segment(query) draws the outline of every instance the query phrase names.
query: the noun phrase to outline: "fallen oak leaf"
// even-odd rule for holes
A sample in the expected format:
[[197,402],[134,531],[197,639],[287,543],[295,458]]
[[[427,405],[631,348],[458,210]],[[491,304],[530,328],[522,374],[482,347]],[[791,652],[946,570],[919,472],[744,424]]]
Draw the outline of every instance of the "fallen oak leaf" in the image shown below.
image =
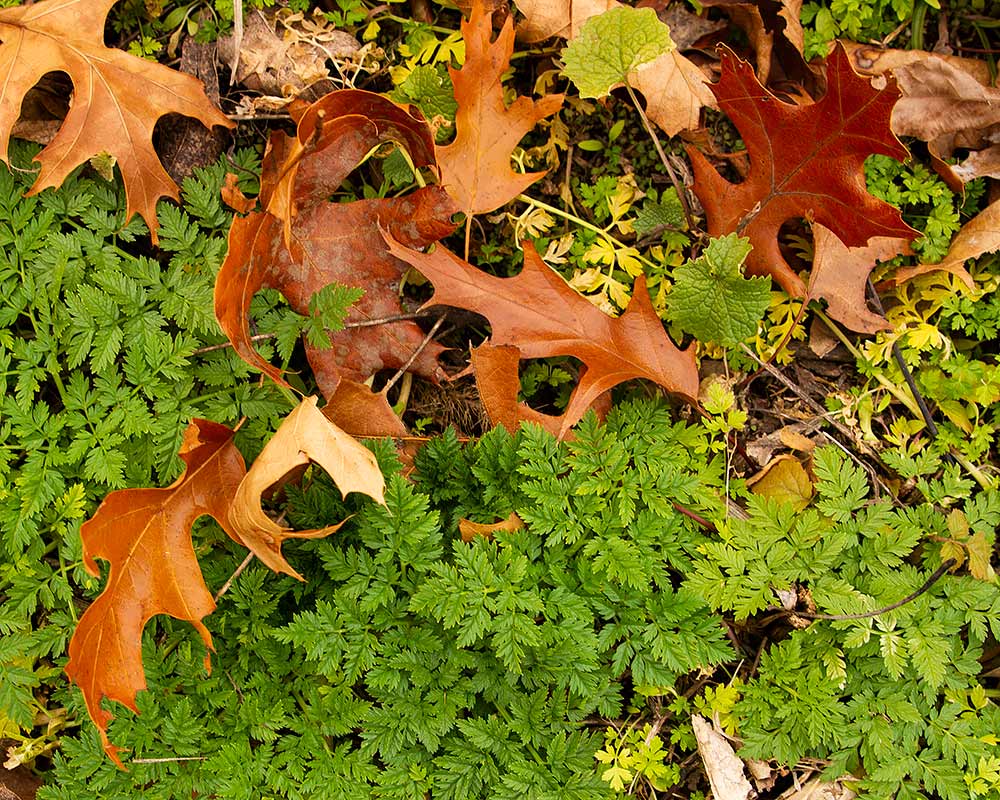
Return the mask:
[[512,151],[524,136],[541,120],[556,113],[562,105],[563,95],[547,95],[536,101],[520,96],[508,107],[504,101],[501,76],[509,67],[514,41],[513,21],[508,17],[496,40],[492,40],[491,17],[479,0],[473,4],[471,16],[461,24],[466,49],[464,65],[459,69],[449,68],[458,107],[455,118],[456,137],[449,145],[436,147],[436,158],[440,168],[442,185],[467,217],[492,211],[509,202],[545,173],[515,173],[511,167]]
[[497,531],[511,532],[521,530],[524,526],[524,522],[514,511],[506,519],[493,523],[479,523],[464,518],[459,520],[458,525],[462,541],[470,544],[477,536],[492,540]]
[[[141,649],[142,632],[149,619],[160,613],[191,622],[210,652],[213,638],[201,620],[215,609],[215,603],[203,580],[191,539],[190,527],[198,517],[206,514],[215,518],[231,538],[243,544],[228,521],[229,507],[246,472],[243,458],[233,443],[233,431],[217,423],[196,419],[186,428],[179,453],[187,468],[168,488],[128,489],[111,492],[80,530],[84,566],[95,577],[100,574],[95,557],[111,563],[107,587],[82,615],[70,642],[66,675],[81,688],[89,715],[97,727],[106,753],[121,769],[120,749],[110,742],[106,729],[113,715],[101,707],[103,697],[120,702],[137,714],[136,693],[146,688]],[[209,656],[206,652],[205,667],[210,670]]]
[[290,538],[322,538],[338,530],[344,523],[318,529],[298,531],[277,523],[265,514],[261,507],[261,497],[267,490],[284,485],[289,476],[311,463],[318,464],[329,474],[344,496],[352,492],[361,492],[384,506],[384,480],[374,454],[334,424],[318,409],[316,397],[308,397],[288,415],[260,453],[239,485],[228,512],[228,523],[248,548],[270,569],[303,580],[302,576],[292,568],[281,553],[282,542]]
[[0,155],[0,160],[8,163],[8,145],[24,96],[48,72],[65,72],[74,86],[70,108],[55,138],[34,158],[42,166],[29,194],[60,185],[76,167],[105,152],[111,155],[120,167],[126,193],[126,221],[137,213],[146,221],[154,244],[157,240],[156,204],[160,197],[179,198],[179,188],[166,172],[152,145],[154,124],[165,114],[176,113],[199,120],[206,126],[235,127],[205,96],[201,83],[193,77],[104,45],[105,17],[117,0],[42,0],[36,3],[0,10]]
[[[566,414],[552,415],[539,412],[517,399],[520,388],[519,369],[521,350],[513,345],[493,345],[488,341],[470,351],[471,364],[475,377],[477,390],[491,424],[495,427],[502,424],[513,435],[523,423],[537,424],[557,438],[576,421],[567,422]],[[604,393],[591,406],[602,420],[610,409],[610,394]]]
[[890,113],[899,93],[891,82],[882,90],[874,90],[866,79],[854,73],[843,50],[839,45],[827,61],[827,93],[815,103],[805,106],[784,104],[759,84],[750,66],[723,47],[722,76],[712,87],[721,107],[742,134],[751,160],[751,170],[745,181],[735,185],[723,178],[700,152],[688,147],[695,174],[694,190],[705,208],[710,235],[715,238],[735,231],[749,238],[754,248],[747,261],[748,274],[772,276],[790,295],[807,297],[807,288],[782,255],[777,241],[781,224],[800,217],[823,224],[849,247],[861,247],[877,236],[911,240],[919,234],[902,220],[899,210],[867,193],[863,165],[868,155],[881,154],[901,160],[908,154],[889,128]]
[[698,378],[693,344],[682,352],[669,339],[647,293],[643,275],[636,280],[631,301],[621,317],[610,317],[572,289],[563,278],[546,265],[529,241],[524,242],[524,268],[516,277],[499,278],[480,271],[439,244],[431,254],[411,249],[385,234],[391,253],[417,269],[434,284],[435,293],[426,306],[447,305],[467,309],[485,316],[491,323],[493,344],[518,346],[523,357],[573,356],[583,362],[586,368],[569,400],[559,432],[564,436],[600,395],[626,380],[645,378],[689,402],[695,402],[698,390]]
[[[356,322],[397,316],[402,313],[397,289],[406,265],[390,256],[378,228],[386,225],[395,236],[414,246],[425,246],[454,231],[450,217],[456,208],[440,186],[425,187],[403,197],[332,203],[327,199],[371,148],[385,140],[402,141],[417,166],[433,163],[433,143],[426,123],[381,96],[357,90],[344,90],[324,97],[301,112],[296,136],[273,134],[265,155],[259,201],[264,209],[234,220],[229,235],[229,248],[215,285],[215,312],[221,328],[241,358],[282,384],[282,372],[259,356],[250,338],[248,313],[253,295],[262,288],[275,288],[285,296],[295,311],[306,316],[313,293],[333,282],[365,288],[365,294],[352,308],[347,321]],[[424,333],[413,321],[399,321],[331,334],[331,350],[306,349],[325,395],[332,398],[341,377],[362,381],[383,367],[400,368],[423,341]],[[434,380],[442,376],[436,361],[443,348],[433,343],[425,348],[412,366],[415,373]]]

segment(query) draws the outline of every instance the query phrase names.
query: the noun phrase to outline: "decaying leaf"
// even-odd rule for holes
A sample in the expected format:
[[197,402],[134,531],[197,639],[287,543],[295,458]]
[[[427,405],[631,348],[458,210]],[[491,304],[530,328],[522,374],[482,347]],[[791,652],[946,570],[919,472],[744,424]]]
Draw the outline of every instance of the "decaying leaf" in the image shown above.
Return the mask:
[[302,576],[293,569],[281,553],[282,542],[290,538],[322,538],[338,530],[343,523],[318,529],[297,531],[275,522],[261,509],[261,496],[269,489],[282,486],[290,475],[311,463],[318,464],[329,474],[344,496],[351,492],[360,492],[383,504],[384,480],[373,453],[335,425],[318,409],[316,397],[309,397],[289,414],[258,456],[237,489],[228,513],[228,521],[231,528],[258,558],[273,571],[287,574],[302,580]]
[[697,714],[692,714],[691,721],[699,753],[711,786],[713,797],[717,800],[748,800],[756,795],[746,776],[743,763],[725,737],[717,731],[709,721]]
[[[892,127],[897,134],[917,137],[928,142],[933,165],[954,191],[960,191],[963,184],[982,176],[1000,176],[1000,91],[993,87],[988,65],[981,59],[971,59],[915,50],[884,50],[845,42],[853,63],[862,74],[879,76],[891,71],[903,95],[892,113]],[[960,164],[950,164],[944,160],[955,154],[956,149],[972,150]]]
[[[733,184],[722,177],[699,151],[688,148],[696,179],[694,189],[706,210],[709,233],[715,237],[736,231],[749,238],[754,248],[747,262],[749,274],[769,274],[794,296],[807,295],[806,287],[782,255],[778,243],[778,230],[789,219],[804,218],[824,225],[849,247],[864,247],[873,236],[912,240],[918,233],[904,223],[897,209],[867,193],[863,165],[869,155],[880,154],[903,160],[907,152],[889,129],[889,116],[899,92],[891,84],[878,92],[852,70],[844,51],[838,47],[827,62],[827,93],[817,103],[802,106],[782,103],[759,84],[750,66],[727,51],[723,53],[721,82],[712,86],[722,108],[738,128],[746,144],[751,163],[750,173],[742,183]],[[824,279],[814,297],[825,297],[834,281],[841,293],[856,297],[856,288],[846,282],[857,279],[837,274]]]
[[479,523],[463,518],[458,523],[461,537],[464,542],[468,543],[478,536],[491,539],[496,531],[516,531],[524,528],[524,521],[513,511],[506,519],[493,523]]
[[[121,703],[137,713],[136,693],[146,688],[141,651],[141,636],[147,620],[160,613],[191,622],[210,651],[213,639],[201,620],[216,607],[203,579],[191,540],[190,527],[200,515],[211,515],[235,541],[243,543],[228,521],[229,508],[246,473],[243,458],[232,442],[233,432],[221,424],[195,419],[185,432],[179,454],[186,466],[184,473],[168,488],[128,489],[109,493],[91,519],[81,526],[84,566],[95,576],[100,574],[95,557],[111,564],[107,587],[83,614],[71,640],[66,674],[81,687],[89,714],[99,730],[106,754],[121,768],[120,749],[108,740],[107,727],[113,715],[100,706],[104,697]],[[210,669],[208,654],[204,664]]]
[[[493,426],[502,425],[514,434],[523,423],[537,424],[556,437],[566,437],[566,432],[577,420],[567,420],[566,412],[560,415],[544,414],[517,400],[520,388],[519,365],[522,357],[520,349],[513,345],[493,345],[488,341],[471,350],[471,362],[480,399]],[[602,420],[610,409],[610,393],[605,393],[596,399],[591,407]]]
[[896,237],[873,237],[866,246],[848,248],[836,235],[819,223],[813,223],[814,258],[809,277],[808,296],[825,298],[828,302],[828,313],[853,331],[872,333],[891,327],[885,318],[868,309],[865,292],[868,276],[879,262],[887,261],[899,255],[912,255],[908,239]]
[[754,494],[788,504],[800,512],[808,506],[814,493],[813,485],[807,472],[798,459],[786,454],[775,457],[759,472],[747,480],[747,485]]
[[483,314],[492,324],[492,344],[517,346],[525,359],[562,355],[578,358],[586,367],[568,403],[559,435],[576,423],[600,395],[624,381],[637,378],[649,379],[669,392],[692,402],[698,393],[698,379],[693,345],[682,352],[672,343],[654,309],[641,276],[637,279],[629,306],[619,318],[610,317],[572,289],[563,279],[543,262],[530,242],[524,242],[524,269],[513,278],[498,278],[483,272],[439,245],[431,254],[419,252],[387,237],[391,253],[417,269],[434,284],[435,293],[427,305],[449,305]]
[[[645,97],[647,116],[670,136],[699,126],[701,108],[717,106],[706,76],[693,62],[674,50],[661,56],[629,76],[628,83]],[[553,36],[570,40],[578,36],[583,24],[591,17],[623,6],[615,0],[531,0],[517,4],[526,19],[519,29],[519,35],[527,41],[533,42]]]
[[[278,382],[284,381],[279,370],[259,356],[250,340],[248,313],[253,294],[265,286],[279,290],[296,312],[307,315],[312,294],[333,282],[364,288],[365,295],[352,308],[348,322],[367,321],[403,314],[397,287],[407,265],[390,256],[379,227],[413,247],[423,247],[454,231],[450,218],[455,206],[440,187],[430,186],[400,197],[332,203],[327,200],[358,162],[378,142],[402,141],[417,166],[433,163],[433,145],[427,124],[380,95],[347,89],[328,95],[309,107],[300,118],[296,137],[274,133],[265,156],[260,201],[264,209],[234,220],[229,237],[229,248],[214,290],[216,317],[240,356]],[[401,368],[424,340],[424,331],[413,321],[399,321],[331,334],[331,350],[306,349],[323,392],[332,398],[341,377],[361,381],[383,368]],[[442,377],[436,361],[442,347],[431,343],[410,366],[415,373],[431,379]]]
[[155,244],[157,227],[156,204],[161,197],[179,198],[178,188],[163,167],[152,145],[154,124],[165,114],[176,113],[200,120],[205,126],[234,126],[205,96],[201,83],[193,77],[104,45],[105,19],[116,0],[43,0],[34,4],[0,9],[0,74],[4,88],[0,96],[0,159],[8,163],[8,142],[19,114],[22,98],[46,73],[61,71],[69,75],[74,87],[72,103],[59,132],[35,159],[42,165],[30,193],[60,185],[75,168],[103,152],[111,155],[120,168],[126,192],[126,219],[137,213],[146,221]]
[[780,73],[799,78],[807,71],[803,57],[804,34],[800,18],[803,0],[784,0],[772,3],[746,2],[739,0],[706,0],[702,5],[721,9],[741,28],[745,31],[755,54],[757,76],[762,84],[767,85],[771,76],[772,67],[777,67]]
[[[306,99],[316,99],[335,88],[327,64],[329,60],[349,65],[361,49],[359,42],[347,32],[335,29],[325,18],[320,9],[315,9],[311,16],[285,8],[267,10],[255,9],[245,16],[242,38],[234,35],[219,38],[219,56],[226,64],[237,60],[236,80],[248,88],[265,96],[267,103],[260,103],[261,97],[252,100],[253,108],[272,110],[285,107],[293,98],[306,94]],[[238,59],[234,50],[239,46]]]
[[449,68],[458,105],[455,121],[456,137],[452,143],[435,149],[442,184],[461,210],[468,216],[489,212],[507,203],[541,177],[545,173],[517,173],[511,169],[511,153],[522,138],[541,120],[557,112],[562,103],[563,95],[548,95],[536,101],[520,96],[508,107],[504,101],[501,77],[508,67],[514,44],[513,22],[508,17],[496,40],[492,41],[491,17],[477,1],[469,19],[461,22],[466,51],[466,61],[460,69]]

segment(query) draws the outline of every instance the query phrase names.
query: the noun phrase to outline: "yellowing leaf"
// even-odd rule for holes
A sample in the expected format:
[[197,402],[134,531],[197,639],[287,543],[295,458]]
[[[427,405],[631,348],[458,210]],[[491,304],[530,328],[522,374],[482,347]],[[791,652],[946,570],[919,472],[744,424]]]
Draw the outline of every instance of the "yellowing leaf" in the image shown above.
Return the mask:
[[518,515],[512,512],[506,519],[493,523],[478,523],[464,518],[459,521],[459,529],[462,540],[467,543],[472,541],[475,537],[481,536],[491,540],[496,531],[516,531],[524,528],[524,523]]
[[991,582],[995,579],[996,574],[990,562],[992,553],[992,544],[984,532],[977,532],[967,541],[969,568],[970,574],[977,579]]
[[814,492],[812,483],[806,470],[796,458],[790,455],[781,455],[772,460],[762,471],[747,481],[748,487],[757,495],[792,505],[797,510],[802,510],[808,506]]
[[336,531],[344,523],[315,530],[295,531],[274,521],[263,512],[260,502],[262,494],[270,488],[283,485],[291,475],[310,463],[317,463],[330,475],[344,496],[353,491],[358,491],[383,504],[384,480],[374,455],[366,448],[331,422],[318,410],[315,396],[305,399],[285,420],[257,458],[238,488],[227,519],[249,549],[272,570],[302,578],[281,555],[281,544],[287,538],[322,538]]

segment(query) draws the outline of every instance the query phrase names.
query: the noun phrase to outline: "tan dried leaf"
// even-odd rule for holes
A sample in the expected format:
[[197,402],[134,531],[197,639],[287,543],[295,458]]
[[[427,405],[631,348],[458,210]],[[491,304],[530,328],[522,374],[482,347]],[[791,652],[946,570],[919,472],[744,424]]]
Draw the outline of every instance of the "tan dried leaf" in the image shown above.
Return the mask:
[[475,537],[479,536],[493,540],[493,534],[498,531],[505,531],[512,532],[524,528],[524,521],[513,511],[506,519],[493,523],[479,523],[464,518],[459,521],[459,529],[462,540],[467,543],[471,542]]
[[284,485],[290,475],[311,463],[318,464],[329,474],[344,496],[355,491],[368,495],[377,502],[384,504],[384,480],[374,455],[366,448],[327,419],[317,407],[317,398],[311,397],[305,399],[285,420],[261,452],[240,484],[228,515],[228,522],[250,550],[272,570],[302,579],[281,554],[282,541],[291,538],[322,538],[338,530],[343,523],[314,530],[296,531],[272,520],[261,508],[261,496],[270,489]]

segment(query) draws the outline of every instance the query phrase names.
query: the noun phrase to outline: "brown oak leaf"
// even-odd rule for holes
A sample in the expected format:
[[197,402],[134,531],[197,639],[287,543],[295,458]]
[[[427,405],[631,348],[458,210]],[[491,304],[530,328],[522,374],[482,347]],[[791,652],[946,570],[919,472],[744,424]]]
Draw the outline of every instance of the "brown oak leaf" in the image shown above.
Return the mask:
[[[107,755],[121,768],[120,749],[110,742],[106,728],[113,715],[100,706],[104,697],[121,703],[137,713],[136,693],[146,688],[141,651],[141,635],[147,621],[156,614],[165,614],[191,622],[210,651],[213,639],[202,621],[216,606],[200,572],[189,530],[198,517],[210,514],[235,541],[242,543],[228,521],[229,508],[246,473],[243,458],[232,442],[233,432],[224,426],[204,420],[194,420],[185,431],[179,454],[187,469],[169,488],[123,489],[109,493],[91,519],[81,526],[84,566],[95,576],[100,574],[95,557],[110,562],[109,580],[103,592],[83,614],[70,642],[66,674],[82,689],[88,712],[98,729]],[[206,653],[206,670],[211,667]]]
[[681,352],[669,339],[653,307],[642,276],[637,279],[629,306],[619,318],[610,317],[575,291],[541,259],[530,242],[524,242],[524,269],[515,277],[501,279],[481,271],[440,245],[430,253],[418,252],[387,236],[391,253],[417,269],[434,284],[435,293],[427,305],[447,305],[470,310],[485,316],[491,323],[493,345],[516,345],[525,359],[563,355],[575,357],[586,365],[579,384],[570,397],[559,433],[564,436],[600,395],[624,381],[642,377],[691,402],[698,396],[698,378],[693,345]]
[[60,185],[73,169],[103,152],[112,155],[120,168],[127,196],[126,219],[137,213],[146,221],[155,244],[157,227],[156,204],[160,197],[179,198],[178,188],[163,167],[152,145],[155,122],[165,114],[176,113],[200,120],[205,126],[234,126],[205,96],[202,85],[196,78],[104,45],[105,19],[116,0],[42,0],[36,3],[0,10],[0,146],[0,158],[7,163],[9,139],[19,115],[22,99],[47,72],[66,72],[74,86],[69,110],[55,138],[35,157],[41,167],[30,193]]
[[[300,117],[296,137],[274,134],[265,157],[260,202],[264,209],[234,220],[229,237],[229,248],[215,285],[215,312],[221,327],[243,359],[283,384],[282,372],[259,356],[250,339],[248,314],[252,296],[263,287],[278,289],[296,312],[306,315],[312,294],[333,282],[364,288],[366,294],[352,307],[349,324],[401,315],[398,286],[406,265],[390,255],[380,232],[380,226],[412,247],[423,247],[455,231],[450,219],[456,208],[440,186],[429,186],[402,197],[333,203],[327,200],[363,156],[380,141],[401,141],[417,166],[433,164],[433,144],[427,123],[381,96],[355,89],[331,93],[307,108]],[[331,350],[306,349],[325,396],[332,397],[341,378],[363,380],[382,368],[400,368],[425,339],[422,329],[413,321],[393,322],[331,333]],[[411,366],[415,373],[433,380],[443,376],[436,361],[442,347],[432,344],[424,348]]]
[[547,95],[536,101],[520,96],[508,107],[504,101],[501,76],[509,67],[514,41],[513,22],[507,19],[496,40],[492,41],[491,15],[485,12],[481,2],[475,2],[469,20],[461,22],[465,44],[465,62],[460,69],[449,68],[458,105],[455,121],[456,137],[451,144],[435,148],[442,184],[461,210],[468,216],[489,212],[509,202],[545,173],[518,173],[511,169],[511,154],[522,138],[541,120],[557,112],[563,101],[563,95]]
[[810,297],[822,297],[828,301],[828,314],[854,331],[871,333],[892,328],[885,318],[869,310],[865,295],[868,276],[878,263],[890,260],[900,255],[913,255],[907,239],[892,237],[873,237],[866,246],[848,248],[839,238],[821,224],[813,223],[814,258],[809,277],[808,293]]
[[[790,295],[807,296],[806,286],[780,253],[778,231],[786,221],[801,217],[824,225],[849,247],[863,247],[872,237],[892,237],[911,240],[919,234],[904,222],[896,208],[868,193],[862,164],[869,155],[880,154],[903,160],[908,154],[889,128],[890,114],[900,93],[891,81],[883,90],[874,90],[867,79],[854,73],[843,48],[838,45],[827,62],[827,93],[811,105],[790,105],[782,102],[760,85],[750,65],[723,48],[721,79],[711,86],[723,110],[740,131],[749,153],[751,170],[744,182],[734,185],[721,176],[701,153],[689,147],[695,175],[694,190],[705,208],[710,235],[717,237],[734,232],[749,238],[754,249],[747,260],[747,271],[753,275],[771,275]],[[852,290],[843,284],[860,276],[840,277],[844,294]]]
[[322,538],[338,530],[343,523],[318,529],[297,531],[272,520],[261,508],[261,496],[269,489],[282,486],[308,464],[316,463],[329,474],[344,496],[351,492],[361,492],[384,504],[384,480],[373,453],[330,421],[317,407],[316,397],[305,398],[286,418],[255,460],[240,484],[228,512],[228,521],[232,529],[249,549],[271,570],[303,579],[287,562],[281,552],[282,541],[291,538]]
[[[515,433],[522,423],[531,423],[539,425],[558,438],[574,421],[567,423],[566,414],[556,415],[542,413],[519,401],[518,396],[520,388],[519,367],[522,352],[515,345],[493,345],[488,341],[479,346],[471,349],[470,358],[480,399],[493,426],[503,425],[511,433]],[[591,406],[602,419],[610,409],[610,393],[604,393]]]

